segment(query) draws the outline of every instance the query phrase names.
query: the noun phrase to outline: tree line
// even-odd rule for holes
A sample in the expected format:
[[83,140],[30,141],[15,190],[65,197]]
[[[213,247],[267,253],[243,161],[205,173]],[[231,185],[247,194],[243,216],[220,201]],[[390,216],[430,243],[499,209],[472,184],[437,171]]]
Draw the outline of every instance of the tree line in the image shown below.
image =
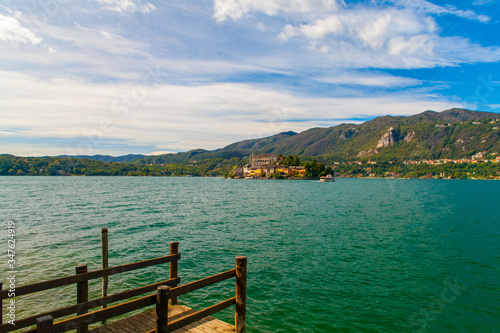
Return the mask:
[[[217,158],[162,165],[154,165],[130,163],[105,162],[82,158],[34,157],[19,157],[11,155],[0,155],[0,175],[5,176],[140,176],[183,176],[187,175],[200,176],[220,176],[229,174],[234,167],[248,163],[248,158],[235,157],[230,159],[223,159]],[[500,178],[500,163],[489,162],[473,163],[450,163],[434,165],[423,164],[425,163],[406,165],[402,162],[387,161],[371,162],[366,161],[361,163],[353,162],[321,163],[313,159],[303,162],[296,156],[280,156],[280,165],[291,166],[304,166],[306,171],[306,177],[316,177],[333,174],[338,177],[371,177],[412,178],[452,178],[456,179],[477,178],[487,179]],[[269,175],[276,178],[282,178],[283,175]]]

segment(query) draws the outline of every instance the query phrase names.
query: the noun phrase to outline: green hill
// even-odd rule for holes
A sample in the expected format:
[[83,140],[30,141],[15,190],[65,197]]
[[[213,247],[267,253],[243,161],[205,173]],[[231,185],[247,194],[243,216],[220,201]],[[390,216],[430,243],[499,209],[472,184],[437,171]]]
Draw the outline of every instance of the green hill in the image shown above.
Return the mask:
[[185,162],[191,160],[200,160],[210,158],[230,159],[236,157],[243,157],[253,153],[271,153],[343,160],[366,159],[385,160],[389,159],[402,160],[415,159],[464,158],[480,152],[492,153],[500,151],[499,113],[479,112],[455,108],[441,112],[428,111],[412,116],[389,116],[379,117],[361,124],[344,124],[327,128],[313,128],[300,133],[286,132],[265,138],[241,141],[213,151],[195,150],[183,153],[143,157],[133,163],[160,163],[164,164]]

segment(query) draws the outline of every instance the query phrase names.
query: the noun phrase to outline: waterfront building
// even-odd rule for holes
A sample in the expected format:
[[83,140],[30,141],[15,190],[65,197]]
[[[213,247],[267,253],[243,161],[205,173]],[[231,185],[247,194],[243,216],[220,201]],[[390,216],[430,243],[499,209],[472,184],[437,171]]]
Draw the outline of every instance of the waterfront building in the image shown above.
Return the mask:
[[251,154],[249,159],[250,161],[251,167],[253,168],[272,165],[277,163],[278,157],[277,155],[271,154],[259,154],[255,155]]

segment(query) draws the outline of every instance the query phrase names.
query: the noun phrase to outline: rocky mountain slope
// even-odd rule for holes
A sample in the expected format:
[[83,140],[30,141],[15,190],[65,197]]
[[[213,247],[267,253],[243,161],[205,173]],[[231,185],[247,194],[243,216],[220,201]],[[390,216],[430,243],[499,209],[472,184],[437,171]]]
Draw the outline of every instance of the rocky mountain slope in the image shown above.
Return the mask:
[[344,124],[327,128],[313,128],[300,133],[286,132],[265,138],[241,141],[213,151],[195,150],[183,153],[144,157],[135,162],[142,163],[176,163],[195,159],[244,157],[252,153],[268,153],[314,157],[319,156],[335,158],[340,160],[369,158],[374,159],[429,159],[469,157],[477,153],[500,153],[500,114],[496,113],[470,111],[462,109],[453,109],[440,112],[428,111],[412,116],[389,116],[379,117],[362,124]]

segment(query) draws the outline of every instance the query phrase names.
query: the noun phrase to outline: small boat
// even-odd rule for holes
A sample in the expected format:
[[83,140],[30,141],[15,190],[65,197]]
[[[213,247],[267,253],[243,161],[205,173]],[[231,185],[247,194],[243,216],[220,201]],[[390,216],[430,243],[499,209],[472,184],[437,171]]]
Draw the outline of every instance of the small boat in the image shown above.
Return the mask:
[[187,178],[194,177],[193,175],[186,175]]
[[320,182],[334,182],[335,180],[334,176],[333,176],[330,174],[328,174],[328,175],[320,177]]

